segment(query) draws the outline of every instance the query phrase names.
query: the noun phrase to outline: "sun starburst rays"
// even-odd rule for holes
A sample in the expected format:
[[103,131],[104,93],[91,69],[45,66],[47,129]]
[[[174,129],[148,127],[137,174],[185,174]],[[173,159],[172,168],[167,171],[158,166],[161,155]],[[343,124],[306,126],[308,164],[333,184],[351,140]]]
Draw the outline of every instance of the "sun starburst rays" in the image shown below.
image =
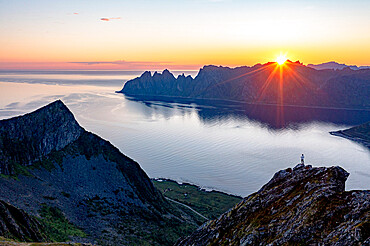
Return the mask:
[[[284,107],[285,105],[284,94],[289,93],[293,93],[300,94],[300,90],[304,90],[308,88],[314,88],[314,85],[306,78],[301,74],[300,63],[296,63],[289,61],[285,55],[281,55],[275,62],[271,62],[251,71],[242,74],[229,79],[223,80],[208,87],[201,92],[202,93],[214,87],[222,86],[225,84],[237,81],[236,83],[242,82],[246,85],[251,83],[256,85],[259,89],[256,93],[253,101],[247,101],[250,103],[262,104],[267,103],[269,104],[274,103],[276,106],[276,123],[284,125]],[[261,81],[261,77],[266,76],[266,78],[262,84],[258,85],[253,81]],[[247,88],[252,88],[248,85],[247,87],[243,87],[243,91]],[[276,101],[272,103],[271,99]]]

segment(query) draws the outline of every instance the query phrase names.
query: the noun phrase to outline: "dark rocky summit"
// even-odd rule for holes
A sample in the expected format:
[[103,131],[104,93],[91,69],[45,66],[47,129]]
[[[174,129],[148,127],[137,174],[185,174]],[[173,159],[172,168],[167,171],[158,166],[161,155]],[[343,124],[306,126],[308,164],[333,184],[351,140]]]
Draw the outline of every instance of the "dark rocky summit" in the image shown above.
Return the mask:
[[175,78],[168,70],[164,70],[162,74],[155,72],[152,76],[150,72],[143,73],[140,77],[127,81],[120,92],[133,97],[160,97],[164,100],[169,97],[197,99],[229,100],[249,103],[270,104],[303,106],[318,107],[370,109],[370,69],[353,70],[347,67],[341,70],[318,70],[305,66],[298,62],[287,62],[282,67],[276,63],[258,64],[252,67],[240,67],[234,68],[211,66],[204,66],[195,78],[181,75]]
[[298,164],[294,169],[290,168],[277,172],[270,181],[257,192],[247,197],[233,208],[216,219],[206,223],[198,229],[189,237],[179,240],[176,245],[370,245],[370,191],[344,191],[346,178],[350,174],[340,167],[314,167]]
[[0,121],[0,174],[15,174],[15,163],[22,163],[22,165],[28,165],[35,161],[39,160],[54,150],[57,151],[63,148],[70,143],[78,139],[84,130],[79,125],[70,112],[62,102],[59,100],[46,106],[26,115],[22,116]]
[[368,122],[345,130],[341,130],[332,132],[330,132],[331,135],[338,136],[349,139],[353,141],[358,142],[364,145],[368,148],[370,149],[370,122]]
[[[7,203],[0,203],[4,210],[5,219],[0,217],[0,236],[17,235],[11,238],[30,241],[60,241],[89,242],[104,245],[172,245],[180,235],[187,234],[196,227],[199,221],[168,202],[156,188],[145,173],[136,162],[124,155],[110,143],[80,127],[73,115],[61,101],[56,101],[32,113],[0,122],[0,199]],[[43,225],[45,237],[39,234],[37,220]],[[22,209],[17,210],[8,203]],[[13,216],[15,222],[8,223]],[[10,214],[6,211],[19,211]],[[28,217],[22,210],[29,214]]]

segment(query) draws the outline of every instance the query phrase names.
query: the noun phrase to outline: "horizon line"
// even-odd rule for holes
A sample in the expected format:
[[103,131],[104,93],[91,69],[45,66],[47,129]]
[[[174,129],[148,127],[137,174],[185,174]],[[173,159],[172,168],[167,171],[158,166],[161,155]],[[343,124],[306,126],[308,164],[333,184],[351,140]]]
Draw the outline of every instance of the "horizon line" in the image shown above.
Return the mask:
[[[112,62],[108,61],[103,62],[99,61],[83,62],[2,62],[0,64],[0,71],[52,71],[50,70],[59,71],[76,71],[80,70],[99,71],[155,71],[168,69],[174,71],[195,71],[207,66],[213,66],[234,68],[243,67],[252,67],[258,65],[263,65],[277,61],[271,61],[263,63],[256,63],[253,65],[246,65],[234,64],[230,65],[226,64],[202,64],[204,65],[196,64],[174,64],[170,62],[127,61],[118,61],[123,63],[117,64],[117,60]],[[294,63],[299,63],[304,66],[314,66],[335,63],[339,66],[355,67],[360,68],[368,68],[370,65],[356,64],[348,64],[332,60],[320,63],[303,63],[298,60],[294,62],[288,59],[287,61]]]

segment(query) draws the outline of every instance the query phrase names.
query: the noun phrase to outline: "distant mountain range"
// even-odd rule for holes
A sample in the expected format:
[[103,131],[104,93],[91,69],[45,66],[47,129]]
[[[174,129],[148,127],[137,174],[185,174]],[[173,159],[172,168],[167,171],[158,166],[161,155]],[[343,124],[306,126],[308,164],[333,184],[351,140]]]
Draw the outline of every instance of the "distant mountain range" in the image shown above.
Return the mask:
[[317,70],[297,62],[287,61],[282,67],[275,63],[258,64],[252,67],[243,67],[231,68],[219,66],[204,66],[195,77],[180,75],[176,77],[166,69],[161,73],[156,72],[152,75],[149,71],[145,72],[139,77],[126,82],[122,90],[118,92],[135,97],[160,97],[164,100],[172,97],[190,99],[201,99],[224,100],[261,104],[293,105],[297,106],[343,108],[370,109],[370,69],[353,70],[348,67],[340,70]]
[[77,242],[90,242],[102,245],[172,245],[178,237],[190,232],[201,222],[167,201],[136,162],[124,155],[113,145],[94,134],[86,131],[79,125],[70,111],[61,101],[56,101],[29,114],[0,121],[0,236],[22,241],[67,241],[72,239]]
[[370,66],[361,66],[359,67],[355,65],[350,65],[342,64],[332,61],[330,62],[328,62],[320,64],[308,64],[307,67],[310,67],[318,70],[329,69],[340,70],[345,68],[349,68],[353,70],[365,69],[369,69],[370,67]]

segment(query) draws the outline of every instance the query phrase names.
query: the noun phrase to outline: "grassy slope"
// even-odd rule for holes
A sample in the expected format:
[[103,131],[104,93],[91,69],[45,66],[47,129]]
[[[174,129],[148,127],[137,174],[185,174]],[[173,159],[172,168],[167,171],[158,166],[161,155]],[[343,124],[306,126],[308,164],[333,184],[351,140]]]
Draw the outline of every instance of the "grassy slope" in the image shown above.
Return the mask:
[[82,237],[80,238],[86,237],[86,234],[80,229],[68,221],[68,220],[60,209],[54,207],[50,207],[45,204],[44,203],[40,211],[41,218],[40,219],[44,226],[45,232],[48,235],[49,241],[56,242],[62,242],[69,241],[70,236]]
[[211,219],[217,218],[217,217],[231,208],[237,203],[241,201],[242,198],[240,197],[216,191],[206,191],[201,189],[197,186],[189,184],[178,184],[177,182],[170,180],[153,180],[154,185],[167,197],[187,205],[208,218]]

